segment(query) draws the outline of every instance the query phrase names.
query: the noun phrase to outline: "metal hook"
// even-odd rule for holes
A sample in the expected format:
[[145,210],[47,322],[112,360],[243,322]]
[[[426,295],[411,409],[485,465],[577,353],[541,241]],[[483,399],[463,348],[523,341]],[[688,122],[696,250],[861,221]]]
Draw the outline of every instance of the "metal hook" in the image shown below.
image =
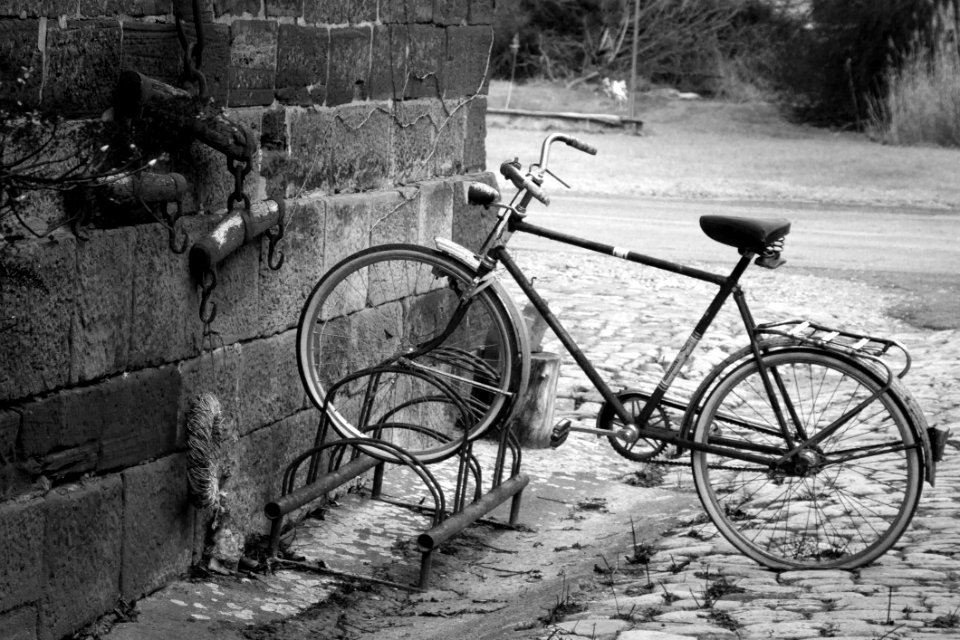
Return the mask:
[[[280,269],[284,263],[285,255],[277,250],[277,245],[284,235],[285,229],[285,206],[283,198],[279,198],[277,203],[279,211],[279,216],[277,224],[277,231],[267,230],[265,233],[269,241],[268,250],[268,265],[270,269],[275,271]],[[276,257],[279,252],[279,259]]]
[[213,270],[209,270],[204,273],[201,285],[202,291],[199,316],[204,325],[210,326],[215,318],[217,313],[217,308],[216,303],[210,300],[210,295],[216,286],[217,282],[216,274]]
[[[176,212],[170,215],[168,228],[169,232],[169,245],[172,252],[176,254],[183,254],[187,249],[190,239],[188,233],[178,223],[183,214],[182,209],[182,201],[177,201],[177,205]],[[177,242],[177,235],[180,234],[180,242],[178,246]]]

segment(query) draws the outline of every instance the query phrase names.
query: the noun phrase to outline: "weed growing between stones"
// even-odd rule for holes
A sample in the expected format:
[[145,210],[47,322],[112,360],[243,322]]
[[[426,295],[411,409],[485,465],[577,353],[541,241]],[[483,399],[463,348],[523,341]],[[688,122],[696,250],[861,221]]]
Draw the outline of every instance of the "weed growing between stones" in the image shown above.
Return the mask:
[[926,626],[936,628],[955,628],[960,627],[960,615],[958,615],[958,611],[960,611],[960,605],[951,612],[940,616],[927,623]]
[[720,627],[736,633],[741,626],[728,612],[721,610],[711,610],[708,619],[714,624]]
[[629,556],[625,556],[627,563],[631,565],[639,565],[643,566],[646,573],[648,586],[652,586],[650,578],[649,564],[656,550],[649,544],[645,542],[638,542],[634,523],[631,516],[631,528],[633,549],[633,553]]
[[711,579],[709,570],[695,573],[696,576],[702,578],[707,581],[703,593],[705,601],[704,608],[711,608],[714,603],[726,595],[734,593],[743,593],[744,589],[740,587],[718,572],[715,577]]
[[538,619],[545,627],[561,620],[567,615],[585,610],[585,606],[575,601],[571,596],[569,587],[564,577],[561,588],[561,593],[557,595],[555,604],[551,607],[547,609],[547,614]]
[[839,633],[839,625],[832,622],[828,622],[825,626],[821,627],[818,631],[820,637],[837,637]]

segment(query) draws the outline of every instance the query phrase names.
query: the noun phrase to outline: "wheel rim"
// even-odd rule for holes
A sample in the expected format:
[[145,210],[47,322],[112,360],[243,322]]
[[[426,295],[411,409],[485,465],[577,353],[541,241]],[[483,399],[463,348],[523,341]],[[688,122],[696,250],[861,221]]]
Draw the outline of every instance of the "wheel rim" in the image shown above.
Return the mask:
[[[409,356],[446,326],[462,292],[469,286],[469,275],[426,251],[374,251],[340,264],[318,285],[305,307],[298,330],[298,358],[302,377],[313,403],[323,407],[328,389],[346,376],[370,372],[341,387],[326,409],[334,430],[346,437],[362,437],[378,420],[414,424],[435,432],[434,436],[414,430],[404,434],[393,431],[390,439],[427,463],[453,454],[463,441],[464,432],[472,439],[478,436],[503,415],[512,402],[514,348],[502,310],[488,291],[475,296],[464,318],[448,338],[427,353]],[[377,366],[386,363],[410,368],[409,375],[392,369],[388,375],[377,371]],[[382,449],[372,453],[383,457]]]
[[[846,414],[848,420],[833,434],[796,455],[787,465],[775,470],[712,453],[694,452],[694,479],[701,501],[720,532],[737,548],[760,563],[776,568],[831,567],[851,568],[872,561],[890,547],[908,525],[918,500],[920,488],[920,461],[914,434],[889,394],[882,395],[853,415],[853,410],[869,399],[878,386],[871,377],[843,362],[816,354],[800,357],[794,353],[767,358],[782,378],[785,392],[796,408],[795,421],[806,438],[814,438],[821,430]],[[709,398],[697,425],[696,438],[700,443],[717,436],[785,449],[782,442],[773,432],[777,423],[754,362],[747,362],[732,373]]]

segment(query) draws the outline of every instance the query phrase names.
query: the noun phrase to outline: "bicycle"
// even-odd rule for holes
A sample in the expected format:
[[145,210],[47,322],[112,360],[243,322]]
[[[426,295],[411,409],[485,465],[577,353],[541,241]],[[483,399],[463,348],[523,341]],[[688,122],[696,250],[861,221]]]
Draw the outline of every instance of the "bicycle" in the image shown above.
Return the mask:
[[[529,366],[526,325],[497,273],[502,266],[537,310],[604,399],[595,429],[558,423],[551,443],[558,447],[573,430],[606,437],[620,455],[635,462],[657,462],[689,451],[696,493],[719,532],[744,554],[771,569],[851,568],[870,563],[890,548],[909,525],[920,498],[924,479],[933,485],[936,461],[942,456],[946,433],[927,427],[923,414],[901,381],[911,366],[909,352],[895,341],[837,330],[798,320],[757,325],[738,281],[751,264],[778,269],[789,220],[702,216],[700,226],[709,238],[737,249],[741,255],[729,275],[720,275],[533,225],[525,219],[532,200],[550,203],[541,186],[548,175],[565,184],[548,167],[551,146],[558,142],[593,155],[597,150],[571,136],[550,133],[543,142],[539,160],[524,171],[516,160],[503,163],[499,171],[518,190],[509,204],[501,204],[499,190],[479,182],[469,185],[469,202],[498,209],[498,219],[477,254],[440,237],[436,249],[399,244],[372,247],[344,259],[322,278],[305,303],[298,328],[298,365],[308,394],[343,438],[378,438],[401,446],[426,464],[442,460],[492,427],[503,425],[524,389]],[[526,233],[716,285],[719,289],[655,389],[613,392],[505,249],[513,233]],[[685,403],[666,394],[718,312],[733,297],[749,341],[715,367]],[[679,425],[674,429],[667,408],[684,412]],[[364,451],[383,460],[392,458],[382,447]],[[892,358],[904,364],[896,373],[887,361]]]

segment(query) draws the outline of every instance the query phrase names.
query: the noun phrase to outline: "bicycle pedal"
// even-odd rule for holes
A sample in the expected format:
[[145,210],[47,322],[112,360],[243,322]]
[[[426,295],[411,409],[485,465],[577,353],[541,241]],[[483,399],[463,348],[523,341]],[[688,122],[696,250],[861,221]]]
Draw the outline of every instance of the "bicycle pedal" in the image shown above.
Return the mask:
[[571,430],[571,421],[568,419],[564,419],[557,423],[552,430],[550,438],[550,445],[552,448],[556,448],[560,446],[565,442],[569,435]]

